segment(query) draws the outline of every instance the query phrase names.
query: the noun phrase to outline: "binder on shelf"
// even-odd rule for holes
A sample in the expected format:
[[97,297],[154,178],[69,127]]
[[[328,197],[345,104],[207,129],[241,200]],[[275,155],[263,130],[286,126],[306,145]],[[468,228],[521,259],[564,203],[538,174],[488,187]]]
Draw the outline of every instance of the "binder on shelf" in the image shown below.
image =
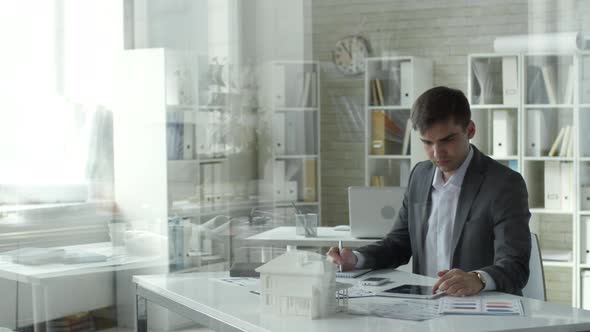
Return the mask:
[[304,141],[305,149],[304,148],[305,154],[312,155],[317,153],[316,143],[317,137],[317,129],[316,120],[317,118],[315,113],[307,113],[302,116],[304,116],[304,121],[303,128],[305,131],[304,137],[300,138]]
[[554,68],[548,65],[541,66],[542,75],[545,86],[549,104],[557,104],[556,87],[556,82],[554,74]]
[[[585,258],[585,262],[586,264],[590,264],[590,217],[586,217],[582,219],[582,226],[584,230],[584,235],[585,235],[583,243],[584,244],[583,251],[580,255]],[[588,288],[584,291],[586,291],[590,293],[590,289]],[[590,302],[589,302],[585,304],[589,307],[590,307]],[[590,286],[590,283],[587,285]]]
[[293,202],[298,200],[298,182],[296,181],[287,181],[285,187],[285,200],[288,201]]
[[316,180],[316,159],[304,159],[303,162],[303,201],[308,202],[313,202],[317,201]]
[[527,104],[547,104],[548,102],[547,89],[544,80],[542,70],[538,66],[530,65],[527,68]]
[[296,135],[302,132],[296,131],[299,129],[297,123],[297,117],[301,114],[293,114],[293,112],[289,112],[284,116],[285,122],[285,149],[284,154],[296,154],[301,152],[298,149],[298,141],[304,139],[303,135]]
[[393,151],[393,147],[394,143],[402,143],[400,138],[403,137],[403,132],[399,126],[391,119],[385,111],[371,111],[371,137],[372,141],[371,150],[371,154],[380,155],[391,154]]
[[527,150],[526,152],[528,156],[539,157],[549,153],[548,131],[543,110],[539,109],[532,109],[528,111],[527,131],[526,133],[528,142],[526,146]]
[[573,201],[573,181],[572,183],[573,175],[573,163],[569,162],[560,162],[560,169],[561,187],[560,191],[561,197],[561,208],[568,211],[572,210],[574,206]]
[[571,135],[571,126],[565,126],[565,129],[563,138],[560,145],[559,152],[559,156],[562,157],[566,157],[569,144],[571,138],[573,138],[573,135]]
[[274,162],[273,169],[274,197],[274,200],[283,201],[286,197],[286,179],[285,177],[286,165],[284,160],[277,160]]
[[400,64],[400,96],[401,106],[405,106],[410,107],[412,103],[411,96],[412,87],[412,83],[411,62],[407,61],[402,61]]
[[[580,200],[581,200],[580,205],[581,210],[586,211],[590,211],[590,186],[582,186],[580,192],[581,197]],[[589,240],[590,242],[590,238],[588,238]]]
[[561,202],[562,200],[560,192],[561,190],[561,170],[559,161],[544,161],[544,203],[545,209],[553,209],[557,210],[561,209]]
[[286,144],[285,140],[286,132],[286,124],[285,113],[275,113],[273,116],[273,131],[272,129],[273,137],[273,143],[275,154],[280,155],[286,155]]
[[516,121],[509,110],[495,110],[493,113],[493,156],[508,156],[516,154],[516,146],[515,129]]
[[517,56],[507,56],[502,58],[502,73],[503,95],[503,105],[518,105],[519,101],[518,88],[518,82],[517,75],[518,71],[517,64]]
[[563,139],[565,132],[565,127],[562,127],[559,132],[559,133],[556,138],[552,145],[550,150],[548,154],[548,156],[557,156],[559,152],[558,150]]
[[194,150],[195,146],[194,142],[195,138],[195,125],[191,122],[183,124],[183,160],[194,160],[195,156]]
[[272,81],[272,97],[273,103],[275,107],[286,107],[286,73],[285,74],[286,68],[282,65],[273,65],[272,68],[272,76],[273,74]]
[[196,149],[196,154],[200,156],[205,156],[209,150],[208,145],[208,137],[209,137],[207,129],[208,127],[209,116],[208,112],[198,111],[196,113],[195,143]]

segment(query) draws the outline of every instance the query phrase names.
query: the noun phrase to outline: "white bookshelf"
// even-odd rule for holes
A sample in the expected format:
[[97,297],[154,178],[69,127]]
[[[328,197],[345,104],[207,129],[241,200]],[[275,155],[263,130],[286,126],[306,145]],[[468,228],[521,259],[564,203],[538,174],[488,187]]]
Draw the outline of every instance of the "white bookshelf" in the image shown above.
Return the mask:
[[273,61],[263,65],[260,72],[262,88],[260,94],[261,107],[259,113],[263,134],[259,136],[259,171],[262,175],[259,187],[261,202],[266,202],[265,206],[271,206],[275,212],[275,216],[279,216],[274,222],[278,224],[294,222],[294,204],[299,210],[309,213],[317,213],[321,225],[321,206],[320,105],[320,66],[318,61],[288,61]]
[[[571,260],[544,260],[544,265],[550,272],[546,277],[549,300],[564,302],[580,307],[583,301],[581,273],[589,268],[590,262],[586,262],[586,237],[582,221],[588,212],[582,208],[582,186],[590,186],[590,178],[587,174],[590,170],[590,144],[581,139],[590,129],[590,108],[583,106],[590,101],[590,84],[584,89],[584,74],[590,82],[590,59],[584,70],[583,59],[589,57],[588,53],[581,52],[574,54],[552,53],[524,54],[503,54],[497,53],[469,55],[468,97],[472,106],[472,112],[478,133],[472,142],[485,153],[505,164],[510,160],[514,169],[521,172],[527,184],[531,215],[531,231],[538,233],[542,252],[551,253],[558,251],[571,252]],[[550,151],[561,129],[570,126],[571,153],[560,154],[563,145],[558,143],[557,154],[549,156]],[[494,123],[494,110],[506,110],[513,113],[514,124],[508,130]],[[495,131],[499,131],[504,140],[513,140],[507,144],[515,149],[515,155],[498,155],[493,152],[499,137]],[[517,88],[514,94],[505,90],[515,88],[514,81]],[[559,197],[557,201],[551,202],[551,197]],[[556,173],[557,181],[551,181]],[[585,102],[584,91],[588,91]],[[482,69],[489,72],[482,75]],[[504,134],[511,130],[511,134]]]
[[433,81],[433,65],[431,61],[423,58],[408,56],[398,57],[378,57],[366,59],[364,86],[365,110],[365,184],[381,186],[406,186],[410,170],[417,162],[427,159],[417,133],[410,128],[410,134],[406,133],[412,105],[416,98],[423,92],[432,87]]

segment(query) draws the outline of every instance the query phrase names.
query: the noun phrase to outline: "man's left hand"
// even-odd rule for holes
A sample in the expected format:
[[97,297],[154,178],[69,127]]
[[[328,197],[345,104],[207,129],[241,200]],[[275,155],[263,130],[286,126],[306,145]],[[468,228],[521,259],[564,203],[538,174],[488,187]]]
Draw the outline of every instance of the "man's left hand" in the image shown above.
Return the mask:
[[458,269],[454,269],[450,270],[444,270],[437,273],[439,277],[433,287],[433,294],[438,290],[445,291],[447,295],[456,296],[470,296],[479,293],[484,287],[484,286],[476,274]]

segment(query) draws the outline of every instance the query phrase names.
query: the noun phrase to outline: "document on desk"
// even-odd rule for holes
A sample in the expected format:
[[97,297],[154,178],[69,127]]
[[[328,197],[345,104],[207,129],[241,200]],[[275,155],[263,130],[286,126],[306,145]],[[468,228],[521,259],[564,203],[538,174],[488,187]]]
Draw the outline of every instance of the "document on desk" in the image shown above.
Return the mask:
[[371,303],[362,305],[361,304],[349,303],[348,308],[348,314],[359,315],[375,316],[379,317],[397,319],[417,321],[422,321],[440,317],[439,308],[439,302],[430,300],[399,300],[391,301],[375,303]]
[[229,283],[234,285],[248,287],[253,288],[259,287],[260,281],[258,278],[246,277],[228,277],[226,278],[213,278],[213,280]]
[[524,313],[522,303],[519,299],[503,298],[483,298],[479,297],[467,298],[455,298],[447,297],[440,300],[439,312],[442,314],[463,314],[486,315],[518,315],[522,316]]
[[353,298],[368,297],[375,296],[375,292],[371,291],[367,289],[361,285],[353,285],[352,287],[345,289],[347,290],[342,290],[338,292],[338,297],[341,298],[346,297],[346,293],[348,298]]

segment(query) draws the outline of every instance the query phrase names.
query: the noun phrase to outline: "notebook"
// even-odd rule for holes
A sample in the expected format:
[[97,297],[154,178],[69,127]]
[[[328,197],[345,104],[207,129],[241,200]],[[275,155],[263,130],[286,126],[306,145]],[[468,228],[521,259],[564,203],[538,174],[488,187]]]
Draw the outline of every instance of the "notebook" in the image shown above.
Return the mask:
[[487,315],[518,315],[522,316],[524,313],[521,301],[519,299],[499,298],[483,298],[479,297],[469,298],[457,298],[447,297],[440,300],[439,313],[442,314],[464,314]]
[[373,269],[356,269],[358,270],[344,271],[341,272],[337,271],[336,273],[336,277],[339,278],[355,278],[359,276],[363,275],[371,271]]

